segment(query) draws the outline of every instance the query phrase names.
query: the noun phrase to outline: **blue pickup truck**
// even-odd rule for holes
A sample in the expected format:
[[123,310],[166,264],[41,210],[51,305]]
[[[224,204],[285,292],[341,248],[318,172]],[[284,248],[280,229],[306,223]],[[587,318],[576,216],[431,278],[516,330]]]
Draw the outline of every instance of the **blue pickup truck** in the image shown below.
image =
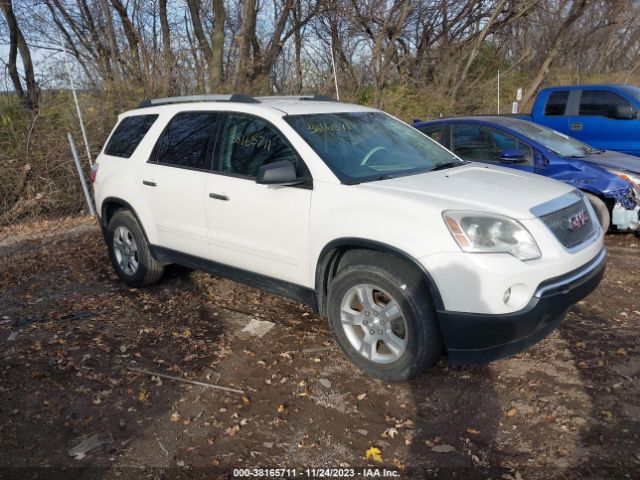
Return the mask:
[[606,85],[597,85],[556,86],[542,89],[535,100],[531,114],[519,117],[548,127],[582,141],[598,149],[615,151],[640,156],[640,88],[629,85],[604,84]]

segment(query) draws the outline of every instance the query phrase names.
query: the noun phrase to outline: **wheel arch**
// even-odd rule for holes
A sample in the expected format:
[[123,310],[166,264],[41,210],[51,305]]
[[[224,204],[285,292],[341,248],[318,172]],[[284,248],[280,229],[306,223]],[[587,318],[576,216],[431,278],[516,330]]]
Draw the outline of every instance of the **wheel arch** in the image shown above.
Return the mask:
[[[106,234],[108,226],[110,220],[117,211],[123,209],[129,210],[134,216],[144,236],[146,242],[150,245],[149,239],[146,232],[143,224],[140,220],[139,216],[134,208],[126,201],[118,197],[107,197],[102,202],[100,210],[101,214],[100,219],[100,223],[101,229],[106,239]],[[152,255],[155,257],[152,248]]]
[[333,240],[323,247],[316,263],[315,274],[315,290],[317,298],[317,310],[322,314],[326,314],[326,301],[330,282],[337,272],[340,260],[347,251],[357,249],[371,250],[391,254],[403,260],[418,270],[421,274],[430,292],[436,311],[442,310],[444,306],[440,293],[433,278],[423,265],[407,253],[393,246],[377,241],[353,237],[346,237]]

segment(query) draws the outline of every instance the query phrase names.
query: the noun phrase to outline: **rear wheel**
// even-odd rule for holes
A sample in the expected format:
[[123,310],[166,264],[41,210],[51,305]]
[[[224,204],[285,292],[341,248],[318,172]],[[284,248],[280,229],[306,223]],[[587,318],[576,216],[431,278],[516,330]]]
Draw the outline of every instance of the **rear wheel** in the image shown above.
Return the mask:
[[139,287],[149,285],[156,282],[162,277],[164,269],[163,265],[153,258],[141,228],[133,214],[127,210],[120,210],[114,214],[109,223],[106,236],[111,262],[120,279],[130,286]]
[[587,192],[583,192],[591,204],[595,211],[597,215],[604,232],[606,233],[610,227],[611,219],[611,215],[607,206],[604,201],[595,195]]
[[345,267],[337,273],[330,286],[328,301],[329,322],[337,342],[346,355],[361,369],[369,375],[387,381],[403,381],[418,375],[436,362],[442,351],[440,334],[428,291],[420,275],[403,262],[390,255],[371,252],[366,259],[361,257],[359,262]]

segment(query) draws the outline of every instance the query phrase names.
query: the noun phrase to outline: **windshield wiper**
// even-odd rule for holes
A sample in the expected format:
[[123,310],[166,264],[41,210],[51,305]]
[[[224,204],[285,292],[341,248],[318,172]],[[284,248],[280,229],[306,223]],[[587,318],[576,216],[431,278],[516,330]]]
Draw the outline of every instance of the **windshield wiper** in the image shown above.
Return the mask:
[[448,162],[440,163],[434,166],[428,170],[429,172],[434,171],[442,170],[459,166],[463,165],[467,162],[453,161],[452,162]]

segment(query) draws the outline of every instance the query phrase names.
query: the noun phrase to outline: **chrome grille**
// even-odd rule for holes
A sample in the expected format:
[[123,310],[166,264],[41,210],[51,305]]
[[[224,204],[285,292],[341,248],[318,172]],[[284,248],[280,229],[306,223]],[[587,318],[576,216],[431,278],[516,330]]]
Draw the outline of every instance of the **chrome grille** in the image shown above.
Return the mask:
[[583,200],[579,200],[578,202],[561,209],[539,217],[555,235],[565,248],[572,248],[578,246],[592,236],[595,230],[598,226],[593,223],[598,221],[590,216],[589,210]]

